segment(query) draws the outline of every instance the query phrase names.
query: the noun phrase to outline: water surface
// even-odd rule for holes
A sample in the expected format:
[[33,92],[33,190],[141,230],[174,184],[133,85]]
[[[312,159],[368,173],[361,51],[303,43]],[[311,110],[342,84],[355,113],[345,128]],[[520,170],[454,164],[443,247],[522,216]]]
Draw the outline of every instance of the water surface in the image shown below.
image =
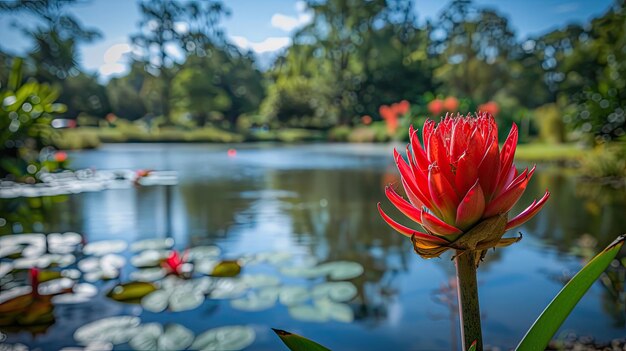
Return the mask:
[[[227,146],[205,145],[142,144],[138,145],[107,145],[100,149],[71,153],[73,168],[177,170],[179,175],[179,185],[144,187],[68,195],[53,199],[1,200],[2,212],[11,211],[13,220],[1,228],[2,232],[56,232],[73,231],[85,234],[88,241],[121,239],[131,242],[141,239],[172,236],[178,249],[208,244],[219,245],[225,257],[234,258],[256,252],[287,251],[296,255],[315,256],[319,262],[342,260],[357,261],[365,267],[365,274],[351,281],[358,287],[358,295],[350,304],[355,316],[353,323],[330,322],[324,323],[304,322],[292,318],[281,304],[261,312],[236,311],[225,301],[209,300],[193,311],[154,313],[143,311],[139,306],[119,303],[100,296],[90,303],[55,307],[56,323],[37,335],[25,330],[5,331],[9,343],[20,342],[32,348],[53,349],[76,345],[71,335],[81,324],[110,315],[138,315],[144,322],[178,323],[197,333],[221,325],[244,324],[254,326],[258,338],[249,349],[274,351],[282,346],[269,327],[279,328],[302,334],[336,350],[440,350],[459,349],[457,317],[454,313],[454,295],[449,285],[455,269],[449,256],[426,261],[413,254],[410,241],[387,227],[377,214],[376,205],[379,201],[395,218],[402,218],[386,200],[383,191],[385,184],[398,182],[389,145],[238,145],[236,157],[227,157]],[[580,268],[587,256],[600,250],[626,229],[626,202],[624,192],[587,183],[577,178],[575,172],[540,165],[523,198],[513,211],[518,212],[549,187],[553,195],[542,212],[518,230],[525,236],[519,244],[489,253],[479,272],[480,292],[484,337],[488,344],[511,349],[568,278]],[[561,334],[569,331],[603,340],[624,336],[626,331],[623,287],[614,287],[606,281],[594,285],[561,328]],[[114,282],[99,284],[103,292]],[[278,274],[267,268],[255,268],[269,274]]]

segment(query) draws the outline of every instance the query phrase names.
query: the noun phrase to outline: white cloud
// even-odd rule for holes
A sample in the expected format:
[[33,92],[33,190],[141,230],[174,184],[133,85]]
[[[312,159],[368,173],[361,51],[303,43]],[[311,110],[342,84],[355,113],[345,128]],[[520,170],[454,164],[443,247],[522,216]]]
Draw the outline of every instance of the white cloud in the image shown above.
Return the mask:
[[123,55],[131,51],[130,45],[125,43],[121,44],[117,44],[113,45],[107,49],[103,56],[103,59],[106,65],[107,64],[115,63],[122,58]]
[[231,38],[234,43],[239,47],[243,49],[248,49],[260,54],[267,52],[271,52],[279,50],[289,45],[292,40],[288,37],[269,37],[260,42],[256,42],[250,41],[247,38],[239,36],[232,36]]
[[302,1],[298,1],[295,5],[296,13],[297,13],[295,17],[279,13],[274,14],[271,19],[271,25],[274,27],[282,30],[288,32],[308,24],[312,21],[313,17],[311,11],[307,11],[306,4]]
[[109,76],[122,74],[127,71],[126,56],[131,50],[131,46],[126,43],[119,43],[111,45],[104,53],[103,56],[102,55],[104,64],[100,65],[98,69],[100,75],[104,78],[108,78]]

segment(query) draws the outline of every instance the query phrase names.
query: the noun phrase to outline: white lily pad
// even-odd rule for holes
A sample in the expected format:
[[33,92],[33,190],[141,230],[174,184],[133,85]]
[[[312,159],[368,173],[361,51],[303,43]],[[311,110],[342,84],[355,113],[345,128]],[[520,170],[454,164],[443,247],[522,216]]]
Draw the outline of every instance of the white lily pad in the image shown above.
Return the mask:
[[100,270],[100,262],[99,258],[95,257],[88,257],[79,261],[77,265],[80,270],[85,273],[92,272]]
[[38,290],[39,294],[44,295],[53,295],[58,294],[64,291],[73,287],[75,283],[72,279],[66,278],[58,278],[60,279],[55,279],[44,282],[39,285]]
[[148,282],[153,282],[163,278],[166,274],[165,270],[159,267],[154,267],[148,268],[139,269],[130,273],[130,277],[132,280]]
[[204,351],[219,351],[224,350],[235,351],[244,349],[254,342],[256,335],[253,328],[245,326],[226,326],[222,327],[211,329],[197,336],[190,349]]
[[150,323],[142,326],[141,331],[130,340],[129,345],[136,350],[162,350],[166,351],[171,350],[184,350],[193,342],[194,338],[193,332],[183,326],[176,324],[170,324],[163,328],[159,323]]
[[219,247],[211,245],[207,245],[205,246],[199,246],[191,248],[187,251],[188,256],[188,260],[193,261],[207,259],[217,259],[221,253],[221,249]]
[[116,316],[102,319],[84,325],[76,330],[74,334],[74,339],[80,344],[87,345],[93,342],[107,342],[115,345],[122,344],[127,342],[140,331],[140,318],[131,316]]
[[334,280],[346,280],[355,278],[363,274],[364,270],[363,266],[357,262],[347,261],[336,261],[334,262],[329,262],[319,265],[318,267],[323,270],[326,271],[330,278]]
[[166,250],[145,250],[136,255],[132,257],[130,261],[133,266],[142,268],[158,266],[162,260],[166,259],[170,255],[170,251]]
[[45,253],[46,245],[46,239],[45,235],[38,233],[26,233],[20,234],[5,235],[0,237],[0,247],[21,247],[23,257],[38,257]]
[[48,251],[52,253],[62,254],[66,254],[73,253],[76,249],[78,245],[82,242],[82,237],[80,234],[72,232],[67,232],[63,234],[57,233],[52,233],[47,235]]
[[321,269],[317,266],[310,267],[306,266],[288,266],[281,268],[280,272],[284,275],[290,277],[294,277],[311,279],[325,276],[327,273],[325,269]]
[[354,313],[351,307],[344,303],[337,303],[332,301],[328,299],[323,299],[321,300],[316,300],[315,303],[316,308],[323,314],[333,320],[346,323],[351,323],[354,319]]
[[336,302],[344,302],[352,300],[357,294],[357,288],[352,283],[348,282],[326,282],[318,285],[313,288],[312,295],[314,299],[320,299],[329,298]]
[[136,252],[146,250],[158,250],[171,249],[174,244],[174,239],[170,238],[153,238],[151,239],[146,239],[135,242],[131,244],[130,249],[132,252]]
[[142,307],[146,310],[152,312],[157,313],[161,312],[165,310],[169,304],[169,298],[171,294],[171,291],[161,290],[157,290],[142,298],[141,303]]
[[22,247],[20,246],[3,246],[5,247],[0,246],[0,258],[1,258],[15,254],[19,253],[22,251]]
[[178,288],[170,295],[169,300],[169,309],[174,312],[186,311],[194,309],[199,306],[204,302],[205,298],[204,294],[199,291],[191,289],[184,289]]
[[220,278],[215,281],[213,288],[209,294],[210,299],[228,299],[237,298],[243,295],[248,288],[240,279],[226,278]]
[[100,265],[101,269],[105,271],[115,269],[119,269],[125,266],[126,260],[124,257],[116,254],[104,254],[100,259]]
[[309,322],[317,322],[321,323],[329,320],[329,316],[318,308],[317,306],[305,305],[298,305],[289,307],[288,312],[291,317],[297,320]]
[[87,283],[75,284],[72,290],[74,292],[70,294],[64,294],[52,297],[52,302],[55,304],[73,304],[82,303],[90,301],[93,296],[97,295],[98,291],[97,287],[91,284]]
[[280,280],[277,276],[262,274],[247,274],[240,277],[241,281],[249,287],[252,288],[258,288],[272,286],[276,286],[280,284]]
[[199,259],[194,262],[194,271],[200,273],[208,275],[213,274],[211,273],[215,270],[214,269],[221,261],[217,259],[203,258],[204,259]]
[[162,311],[169,307],[171,311],[176,312],[190,310],[200,306],[205,300],[205,292],[208,287],[204,287],[204,281],[194,282],[196,281],[186,281],[173,277],[169,277],[163,280],[162,288],[151,293],[142,298],[141,303],[145,310],[157,313]]
[[268,309],[273,307],[276,303],[278,296],[279,290],[275,287],[267,287],[256,291],[251,291],[242,298],[234,299],[230,301],[231,307],[236,309],[246,311],[260,311]]
[[0,278],[4,277],[7,274],[13,270],[13,264],[9,262],[0,262]]
[[99,342],[95,341],[88,344],[84,347],[65,347],[59,350],[62,351],[109,351],[113,350],[113,344],[106,342]]
[[293,306],[301,304],[310,299],[311,295],[308,289],[303,286],[283,286],[280,291],[279,298],[280,302],[284,305],[289,306]]
[[118,253],[124,251],[128,245],[125,241],[121,240],[106,240],[102,241],[98,241],[89,243],[84,246],[83,251],[86,255],[102,256],[106,254],[114,253]]
[[17,286],[12,288],[6,289],[3,286],[2,294],[0,294],[0,303],[4,303],[4,302],[23,295],[29,294],[32,292],[32,288],[29,286]]

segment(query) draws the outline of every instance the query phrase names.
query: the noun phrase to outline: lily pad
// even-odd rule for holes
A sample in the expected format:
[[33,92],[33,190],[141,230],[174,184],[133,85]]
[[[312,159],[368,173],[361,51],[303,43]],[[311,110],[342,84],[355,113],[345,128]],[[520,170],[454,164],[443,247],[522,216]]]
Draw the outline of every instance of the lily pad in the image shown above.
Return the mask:
[[156,289],[155,285],[151,283],[145,282],[131,282],[127,283],[120,284],[112,288],[107,294],[107,296],[117,301],[132,302],[138,301],[147,295],[155,291]]
[[246,311],[260,311],[268,309],[273,307],[276,303],[278,296],[279,290],[275,287],[267,287],[256,291],[251,291],[242,298],[235,299],[230,301],[231,307],[236,309]]
[[309,290],[303,286],[283,286],[280,291],[279,298],[280,302],[284,305],[288,306],[292,306],[304,303],[306,301],[311,297]]
[[9,262],[0,262],[0,278],[4,277],[6,275],[13,270],[13,264]]
[[145,268],[134,271],[130,274],[130,278],[137,281],[149,282],[153,282],[163,278],[166,274],[165,270],[159,267],[154,267],[150,268]]
[[317,306],[305,305],[298,305],[289,307],[288,312],[291,317],[297,320],[309,322],[317,322],[321,323],[329,320],[329,316],[318,308]]
[[131,316],[117,316],[101,319],[84,325],[76,330],[74,334],[74,339],[80,344],[87,345],[93,342],[107,342],[116,345],[126,343],[140,331],[140,318]]
[[312,295],[314,299],[320,299],[329,298],[336,302],[344,302],[352,300],[357,294],[357,288],[352,283],[348,282],[327,282],[318,285],[313,288]]
[[150,323],[141,326],[141,331],[130,340],[129,345],[136,350],[162,350],[166,351],[171,350],[184,350],[193,342],[194,338],[193,332],[183,326],[176,324],[170,324],[163,328],[159,323]]
[[184,311],[193,309],[201,305],[205,299],[204,295],[209,288],[206,280],[187,281],[174,277],[163,280],[162,288],[147,295],[140,301],[145,310],[157,313],[162,311],[168,308],[174,312]]
[[194,271],[196,272],[205,274],[210,275],[213,273],[214,269],[220,262],[221,261],[213,259],[207,258],[203,258],[205,259],[199,259],[195,261],[194,262]]
[[39,295],[54,295],[62,293],[69,292],[73,287],[75,283],[74,281],[68,278],[61,278],[59,279],[55,279],[44,282],[39,285],[38,289]]
[[191,248],[187,251],[188,260],[192,261],[206,259],[213,259],[218,258],[221,252],[220,248],[216,246],[210,245],[204,246],[199,246]]
[[170,250],[145,250],[136,255],[131,258],[131,264],[136,267],[142,268],[159,266],[162,260],[166,259],[170,254]]
[[243,295],[248,289],[247,285],[246,285],[239,279],[224,278],[216,280],[211,291],[210,290],[209,297],[212,299],[230,299],[239,297]]
[[280,284],[280,280],[277,276],[262,274],[247,274],[240,277],[241,281],[249,287],[252,288],[258,288],[276,286]]
[[169,249],[173,247],[174,243],[174,239],[170,238],[155,238],[151,239],[147,239],[138,241],[131,244],[130,249],[133,252],[137,252],[145,250],[160,250]]
[[354,319],[354,313],[351,307],[344,303],[337,303],[327,299],[323,299],[321,300],[316,300],[315,305],[320,311],[320,313],[324,314],[333,320],[346,323],[351,323]]
[[211,329],[197,336],[190,349],[202,351],[225,350],[233,351],[241,350],[247,347],[253,343],[256,336],[254,331],[252,328],[245,326],[226,326],[222,327]]
[[125,241],[121,240],[105,240],[103,241],[98,241],[86,244],[83,249],[83,252],[88,255],[101,256],[106,254],[117,253],[124,251],[128,245]]
[[67,232],[63,234],[57,233],[52,233],[47,235],[48,251],[52,253],[63,254],[67,254],[75,252],[77,247],[83,240],[81,235],[77,233],[71,232]]
[[52,302],[55,304],[71,304],[84,303],[90,301],[93,296],[97,295],[98,289],[94,285],[87,283],[82,283],[74,285],[71,293],[59,295],[52,298]]
[[281,268],[280,272],[284,275],[290,277],[294,277],[311,279],[325,276],[327,273],[327,271],[318,267],[320,266],[314,266],[310,267],[306,266],[289,266]]
[[217,277],[233,277],[238,275],[241,271],[241,265],[235,260],[225,260],[218,263],[213,269],[211,275]]
[[319,265],[319,268],[327,272],[330,278],[334,280],[346,280],[355,278],[363,274],[364,270],[363,266],[357,262],[347,261],[337,261],[333,262],[329,262]]

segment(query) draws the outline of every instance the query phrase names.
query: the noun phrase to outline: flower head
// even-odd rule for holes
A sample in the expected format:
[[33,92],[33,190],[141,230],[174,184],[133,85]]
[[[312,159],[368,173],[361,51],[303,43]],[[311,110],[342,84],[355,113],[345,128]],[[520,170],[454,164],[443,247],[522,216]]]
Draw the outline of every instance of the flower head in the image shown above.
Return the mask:
[[33,267],[29,269],[29,279],[31,287],[31,293],[34,297],[39,296],[39,289],[40,281],[39,276],[40,270],[37,268]]
[[66,152],[62,151],[59,151],[54,154],[54,160],[57,162],[61,163],[66,161],[68,157]]
[[545,203],[551,193],[547,191],[539,201],[535,201],[517,216],[508,221],[508,213],[523,194],[535,168],[526,169],[519,173],[513,162],[518,136],[515,124],[500,151],[498,143],[498,132],[496,122],[490,114],[480,113],[475,116],[448,115],[437,124],[431,120],[426,120],[422,132],[424,143],[422,147],[414,128],[410,128],[410,143],[406,149],[408,162],[394,149],[395,161],[401,175],[401,182],[409,201],[404,199],[389,185],[386,189],[386,196],[401,212],[424,228],[426,233],[409,228],[394,221],[378,206],[381,215],[386,222],[397,231],[412,238],[416,251],[424,258],[437,257],[447,249],[468,250],[484,250],[488,248],[506,246],[521,238],[501,239],[504,232],[522,224],[534,216]]
[[163,266],[168,272],[173,274],[180,275],[183,273],[183,267],[187,260],[187,254],[185,253],[181,256],[177,251],[173,250],[167,258],[163,262]]

